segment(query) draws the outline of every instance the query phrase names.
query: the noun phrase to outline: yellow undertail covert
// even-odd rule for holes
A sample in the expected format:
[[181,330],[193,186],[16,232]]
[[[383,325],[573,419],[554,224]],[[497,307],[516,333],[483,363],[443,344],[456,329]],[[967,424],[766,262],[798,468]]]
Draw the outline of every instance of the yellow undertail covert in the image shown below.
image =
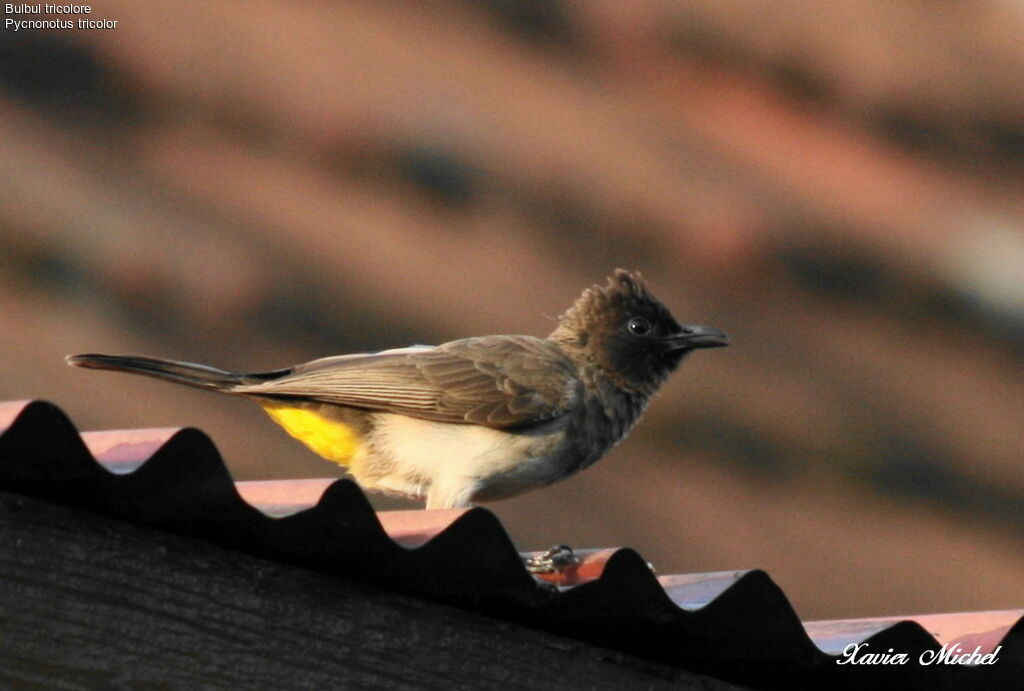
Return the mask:
[[268,415],[289,434],[303,443],[314,452],[327,459],[347,467],[362,446],[360,438],[352,427],[340,421],[327,418],[314,411],[280,404],[261,404]]

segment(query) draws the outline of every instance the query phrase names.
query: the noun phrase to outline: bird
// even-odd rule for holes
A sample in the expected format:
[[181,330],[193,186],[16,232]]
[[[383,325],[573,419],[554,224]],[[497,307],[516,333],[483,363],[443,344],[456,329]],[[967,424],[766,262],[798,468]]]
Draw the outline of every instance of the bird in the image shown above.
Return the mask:
[[694,350],[729,345],[728,335],[713,327],[679,324],[666,306],[653,295],[640,273],[617,269],[604,285],[590,286],[558,320],[556,328],[545,338],[526,335],[496,335],[464,338],[433,346],[419,346],[327,357],[283,369],[247,374],[235,373],[200,364],[135,355],[77,354],[65,358],[71,366],[133,373],[252,400],[261,406],[273,421],[315,453],[344,467],[363,489],[424,501],[427,509],[468,508],[476,502],[506,498],[552,484],[589,467],[626,436],[640,418],[649,401],[685,357]]

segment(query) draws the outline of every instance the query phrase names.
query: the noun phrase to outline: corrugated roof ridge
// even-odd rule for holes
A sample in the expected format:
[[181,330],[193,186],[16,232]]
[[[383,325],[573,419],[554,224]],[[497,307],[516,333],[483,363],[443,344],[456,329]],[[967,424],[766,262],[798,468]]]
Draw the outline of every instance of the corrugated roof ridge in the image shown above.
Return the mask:
[[[198,429],[186,428],[134,434],[134,442],[150,456],[129,472],[111,473],[98,462],[73,424],[57,406],[41,400],[0,405],[0,488],[202,539],[221,546],[467,608],[688,669],[744,683],[804,679],[850,687],[899,674],[895,667],[841,667],[811,639],[782,590],[761,570],[711,575],[725,580],[710,590],[698,579],[684,579],[712,593],[704,606],[690,610],[677,604],[687,598],[672,590],[689,586],[665,576],[660,582],[642,556],[627,547],[610,554],[598,578],[561,590],[539,584],[523,568],[520,556],[494,514],[478,507],[458,514],[422,545],[412,549],[392,540],[358,486],[344,479],[327,484],[316,506],[282,518],[271,518],[243,499],[212,440]],[[1024,671],[1024,619],[1019,619],[1001,640],[1008,663],[1002,667],[904,667],[902,675],[932,685],[1003,678],[1004,670]],[[916,656],[941,646],[918,622],[901,621],[876,631],[862,641],[883,651],[888,647]],[[723,674],[723,662],[733,671]]]

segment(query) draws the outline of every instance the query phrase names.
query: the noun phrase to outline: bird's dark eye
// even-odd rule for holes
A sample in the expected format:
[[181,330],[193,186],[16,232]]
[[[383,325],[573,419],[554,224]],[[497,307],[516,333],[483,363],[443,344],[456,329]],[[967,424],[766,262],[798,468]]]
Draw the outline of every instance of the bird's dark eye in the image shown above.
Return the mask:
[[628,321],[627,326],[629,332],[634,335],[640,336],[644,336],[650,333],[652,327],[650,321],[643,317],[633,317]]

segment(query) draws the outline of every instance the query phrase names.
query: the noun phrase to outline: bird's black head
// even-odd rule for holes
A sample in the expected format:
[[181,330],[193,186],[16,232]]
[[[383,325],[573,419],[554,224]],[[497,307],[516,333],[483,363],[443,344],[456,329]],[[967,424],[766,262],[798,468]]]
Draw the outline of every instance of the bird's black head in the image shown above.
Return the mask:
[[623,389],[647,395],[653,394],[686,355],[694,349],[724,346],[729,342],[728,336],[717,329],[702,326],[680,325],[665,306],[651,294],[639,274],[618,269],[605,287],[595,286],[587,290],[561,318],[560,323],[550,337],[576,359],[597,367],[617,385]]

